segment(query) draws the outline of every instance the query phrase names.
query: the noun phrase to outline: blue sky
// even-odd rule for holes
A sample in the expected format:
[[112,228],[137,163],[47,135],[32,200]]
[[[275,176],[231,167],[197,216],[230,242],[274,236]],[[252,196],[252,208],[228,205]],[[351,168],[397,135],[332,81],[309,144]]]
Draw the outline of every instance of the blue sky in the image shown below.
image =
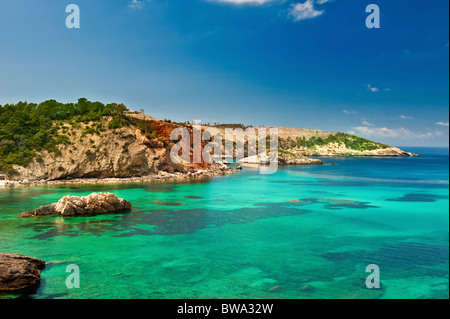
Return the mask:
[[[308,128],[347,132],[394,145],[421,146],[447,146],[449,127],[449,2],[445,0],[428,1],[420,0],[204,0],[117,0],[111,1],[89,0],[0,0],[0,104],[13,103],[23,100],[38,102],[48,99],[70,102],[80,97],[107,102],[122,102],[132,109],[145,109],[148,115],[180,121],[202,120],[206,122],[238,123]],[[381,10],[381,29],[368,29],[365,24],[367,4],[378,4]],[[79,5],[81,12],[81,29],[67,29],[65,7],[71,3]]]

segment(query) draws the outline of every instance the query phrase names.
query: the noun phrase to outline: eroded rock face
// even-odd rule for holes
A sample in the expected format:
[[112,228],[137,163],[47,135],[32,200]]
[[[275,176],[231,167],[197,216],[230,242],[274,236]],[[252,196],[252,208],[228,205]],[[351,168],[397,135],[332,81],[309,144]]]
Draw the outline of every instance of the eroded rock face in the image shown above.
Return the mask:
[[[81,138],[85,127],[76,129],[71,127],[74,133],[70,137],[70,146],[58,145],[61,155],[57,156],[46,151],[39,152],[40,162],[37,158],[26,167],[13,165],[17,173],[9,176],[7,180],[61,180],[69,178],[126,178],[154,174],[161,170],[172,172],[177,171],[177,166],[171,163],[169,153],[162,143],[156,139],[150,139],[143,135],[140,130],[133,127],[124,127],[115,131],[109,130],[100,135],[94,134]],[[107,121],[102,125],[107,126]]]
[[45,268],[45,261],[36,258],[28,257],[16,254],[4,254],[0,253],[0,292],[25,292],[37,288],[40,283],[41,270]]
[[264,165],[268,165],[277,161],[278,159],[278,165],[284,166],[295,165],[324,165],[325,163],[318,159],[314,159],[310,158],[297,154],[284,154],[280,153],[277,157],[275,153],[266,157],[253,156],[242,159],[237,163],[243,164],[248,163],[253,164]]
[[[170,152],[174,143],[170,139],[172,130],[181,126],[175,124],[157,120],[144,114],[133,112],[127,112],[127,116],[130,120],[137,119],[141,120],[153,130],[152,135],[131,124],[118,129],[107,129],[112,117],[104,117],[98,122],[72,124],[64,123],[65,130],[59,129],[58,134],[67,136],[68,141],[67,145],[63,144],[58,145],[59,154],[49,152],[45,150],[37,152],[35,159],[26,167],[14,165],[15,174],[6,175],[0,171],[0,186],[11,186],[9,182],[17,182],[24,186],[34,182],[64,181],[76,179],[105,179],[118,178],[125,179],[130,178],[156,176],[161,172],[172,174],[181,173],[186,174],[204,170],[212,171],[216,168],[206,163],[196,164],[173,163],[171,159]],[[97,125],[102,125],[104,131],[93,133],[86,133]],[[192,128],[187,128],[190,132],[192,138]]]
[[131,203],[124,199],[120,199],[115,195],[111,193],[94,193],[84,197],[72,196],[65,196],[56,203],[46,206],[41,207],[35,210],[29,212],[25,212],[19,215],[19,217],[26,217],[47,216],[51,215],[72,216],[77,215],[100,214],[112,213],[129,210],[132,206]]
[[323,165],[325,164],[322,160],[310,158],[303,156],[300,155],[280,154],[279,159],[279,165],[285,166],[298,165]]

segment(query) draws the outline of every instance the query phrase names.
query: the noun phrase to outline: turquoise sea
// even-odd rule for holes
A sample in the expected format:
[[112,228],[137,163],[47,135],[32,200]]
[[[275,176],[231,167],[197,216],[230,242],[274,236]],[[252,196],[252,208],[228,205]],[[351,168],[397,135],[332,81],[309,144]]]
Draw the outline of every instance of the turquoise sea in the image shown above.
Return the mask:
[[[64,186],[0,189],[0,252],[12,252],[40,258],[49,263],[42,273],[42,284],[33,298],[299,298],[449,298],[449,148],[406,148],[407,151],[423,154],[424,158],[325,158],[325,162],[334,162],[339,165],[281,168],[275,175],[259,175],[257,170],[249,168],[234,175],[187,183]],[[111,192],[132,202],[134,207],[131,213],[68,218],[50,217],[27,219],[16,218],[17,214],[54,202],[66,195],[87,195],[93,192]],[[366,289],[366,267],[371,263],[380,267],[381,289]],[[81,285],[80,289],[68,289],[65,284],[68,264],[76,264],[80,267]]]

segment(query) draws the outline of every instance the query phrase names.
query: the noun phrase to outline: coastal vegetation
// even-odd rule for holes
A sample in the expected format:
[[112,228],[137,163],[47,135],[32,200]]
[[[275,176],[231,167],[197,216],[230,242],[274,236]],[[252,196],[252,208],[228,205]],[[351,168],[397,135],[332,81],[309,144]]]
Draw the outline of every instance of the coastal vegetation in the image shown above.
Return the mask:
[[[139,174],[142,169],[141,160],[149,165],[145,172],[156,170],[158,165],[163,169],[182,169],[173,167],[172,163],[164,162],[166,153],[172,143],[170,136],[174,128],[182,127],[192,130],[190,123],[178,123],[167,120],[161,121],[137,112],[129,111],[124,104],[93,102],[81,97],[76,103],[61,103],[54,100],[49,100],[39,104],[24,102],[0,106],[0,178],[8,179],[39,175],[43,178],[57,179],[73,175],[129,176],[130,173],[123,164],[129,162],[133,174]],[[282,156],[289,158],[318,155],[373,155],[370,151],[377,150],[376,155],[409,156],[412,155],[386,145],[348,134],[305,129],[278,128],[280,132],[279,139],[279,151]],[[227,127],[237,131],[253,127],[240,124],[213,124],[222,131]],[[249,142],[244,140],[244,153],[246,157],[249,153]],[[108,166],[113,160],[122,165],[113,170]],[[270,151],[270,137],[266,137],[266,150]],[[151,149],[150,158],[138,159],[147,154],[146,149]],[[146,139],[135,139],[138,130]],[[232,140],[233,148],[237,148],[238,140]],[[78,166],[82,162],[91,164]],[[34,162],[42,165],[29,165]],[[225,147],[225,139],[221,145]],[[159,162],[155,167],[154,162]]]
[[337,133],[331,134],[326,138],[313,136],[309,140],[304,137],[299,137],[295,140],[291,140],[290,148],[300,147],[298,148],[304,147],[312,149],[316,148],[318,146],[325,146],[334,143],[343,144],[349,149],[360,151],[369,151],[379,149],[385,149],[391,147],[384,144],[371,141],[364,138],[359,137],[344,133]]
[[79,127],[81,123],[88,124],[92,122],[98,122],[95,126],[87,126],[84,135],[100,133],[106,129],[99,122],[101,118],[105,116],[113,117],[108,125],[108,129],[116,129],[128,124],[128,119],[123,115],[127,108],[122,104],[105,104],[98,102],[91,102],[84,98],[80,98],[77,103],[61,103],[54,100],[49,100],[39,104],[22,102],[0,106],[0,171],[7,173],[12,172],[14,164],[27,167],[39,151],[46,150],[57,155],[61,154],[57,145],[70,143],[68,137],[71,133],[68,124],[73,127]]

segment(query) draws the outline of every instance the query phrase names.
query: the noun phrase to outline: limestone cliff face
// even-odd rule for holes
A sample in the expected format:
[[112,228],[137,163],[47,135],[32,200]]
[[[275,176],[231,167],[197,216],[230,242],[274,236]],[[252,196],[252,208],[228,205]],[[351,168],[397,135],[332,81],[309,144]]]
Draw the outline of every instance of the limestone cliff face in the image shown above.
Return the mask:
[[[86,134],[87,129],[99,123],[80,124],[73,126],[66,123],[64,131],[70,142],[57,146],[60,151],[59,155],[45,151],[38,153],[36,157],[28,167],[14,166],[17,173],[7,179],[12,180],[54,180],[76,178],[122,178],[148,176],[162,171],[171,173],[178,172],[184,173],[197,171],[199,169],[209,169],[205,165],[183,164],[173,164],[170,158],[170,149],[173,144],[169,139],[171,130],[177,125],[159,121],[141,114],[143,120],[147,121],[158,132],[158,137],[148,136],[139,128],[131,125],[114,130],[108,129],[92,134]],[[112,118],[103,118],[100,123],[105,129]],[[131,118],[139,114],[129,112]]]

